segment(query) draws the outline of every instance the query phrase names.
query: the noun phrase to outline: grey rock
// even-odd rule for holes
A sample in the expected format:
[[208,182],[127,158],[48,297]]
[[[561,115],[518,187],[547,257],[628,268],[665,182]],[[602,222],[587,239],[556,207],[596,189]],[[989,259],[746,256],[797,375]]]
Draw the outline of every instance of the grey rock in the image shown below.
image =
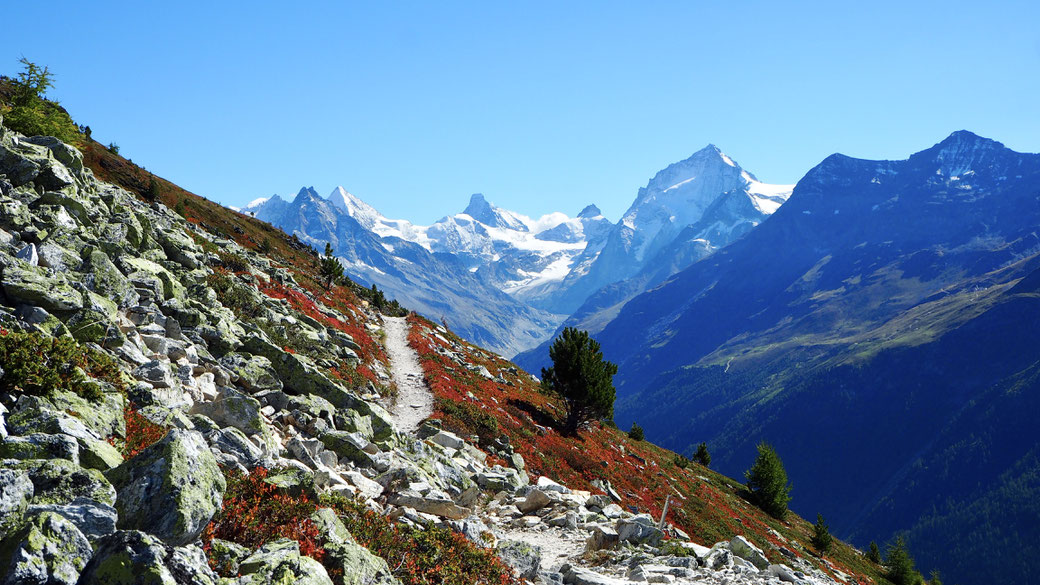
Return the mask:
[[372,465],[372,457],[366,450],[371,443],[359,433],[350,433],[343,431],[328,431],[319,438],[326,448],[340,456],[348,459],[356,464],[368,467]]
[[327,538],[325,546],[327,556],[342,569],[345,585],[399,585],[400,581],[394,577],[390,568],[385,560],[358,544],[339,518],[328,508],[320,508],[310,517],[320,531]]
[[615,548],[619,542],[619,536],[616,530],[610,526],[595,525],[590,530],[590,535],[586,541],[586,551],[594,551]]
[[300,554],[298,542],[287,539],[279,539],[266,544],[240,563],[239,572],[249,578],[248,583],[293,583],[303,585],[333,585],[323,565],[311,558]]
[[10,468],[26,472],[33,484],[34,494],[32,504],[68,504],[81,497],[87,498],[103,504],[113,505],[116,499],[115,489],[100,471],[92,469],[84,469],[69,461],[61,459],[51,459],[47,460],[28,460],[11,465]]
[[646,514],[642,514],[631,517],[619,519],[616,525],[619,540],[635,544],[648,544],[652,546],[657,546],[663,537],[663,532],[657,527],[656,523],[652,517]]
[[458,520],[470,516],[473,512],[468,508],[459,506],[449,498],[424,497],[414,492],[406,490],[390,498],[395,505],[412,508],[420,512],[446,518]]
[[516,506],[525,514],[536,511],[550,504],[552,500],[543,490],[535,488],[531,490],[527,495],[524,500]]
[[143,530],[174,546],[186,544],[195,540],[221,506],[226,482],[202,436],[196,431],[173,429],[161,440],[106,474],[119,493],[115,506],[119,513],[119,528]]
[[39,263],[39,256],[35,244],[30,243],[25,246],[16,253],[15,256],[33,266],[37,266]]
[[28,510],[29,514],[37,513],[46,511],[58,514],[73,523],[91,542],[95,541],[116,531],[117,513],[114,507],[81,497],[67,504],[60,504],[31,505]]
[[217,398],[211,402],[196,403],[192,409],[192,413],[204,414],[220,425],[234,427],[249,436],[256,437],[271,451],[275,450],[276,444],[271,430],[261,414],[261,403],[256,399],[230,387],[224,387],[219,390]]
[[541,563],[541,548],[522,541],[515,541],[507,540],[499,543],[496,551],[498,556],[507,565],[511,567],[520,578],[533,581],[538,575]]
[[264,452],[254,443],[248,439],[244,433],[236,428],[230,427],[214,430],[206,435],[207,440],[212,448],[232,458],[245,468],[255,467],[264,457]]
[[117,531],[99,541],[93,556],[81,573],[79,585],[217,585],[219,579],[207,565],[200,549],[196,547],[172,548],[156,537],[139,531]]
[[225,355],[219,361],[220,365],[229,371],[235,377],[238,384],[252,392],[258,392],[268,390],[282,390],[283,384],[267,357],[232,352]]
[[590,570],[577,567],[568,566],[564,572],[564,577],[563,582],[568,585],[629,585],[626,581],[599,574]]
[[65,459],[77,464],[80,462],[80,456],[79,445],[75,438],[62,434],[33,433],[25,436],[10,436],[0,442],[0,459]]
[[745,560],[754,565],[757,569],[762,570],[766,569],[770,564],[763,551],[754,545],[742,536],[738,535],[733,538],[729,543],[730,549],[736,556]]
[[13,301],[39,306],[49,311],[72,311],[83,307],[83,295],[69,285],[65,278],[58,275],[50,276],[45,274],[43,269],[31,266],[26,263],[13,263],[4,268],[1,282],[4,293]]
[[133,374],[135,378],[147,382],[155,388],[169,388],[175,384],[173,374],[168,363],[162,362],[157,360],[153,360],[134,369]]
[[74,585],[79,579],[81,570],[85,567],[93,552],[89,541],[72,522],[53,512],[44,511],[32,517],[14,534],[5,539],[5,554],[0,560],[3,564],[0,569],[7,576],[2,580],[3,585],[26,585],[30,584],[51,585]]
[[10,530],[14,528],[20,521],[34,495],[34,486],[29,476],[25,471],[13,469],[0,469],[0,541],[4,538]]

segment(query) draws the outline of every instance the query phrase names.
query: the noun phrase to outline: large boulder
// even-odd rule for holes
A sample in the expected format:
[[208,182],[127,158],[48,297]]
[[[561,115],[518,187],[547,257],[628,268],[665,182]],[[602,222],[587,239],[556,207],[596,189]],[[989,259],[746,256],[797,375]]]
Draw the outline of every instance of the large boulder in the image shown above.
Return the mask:
[[327,449],[359,465],[368,466],[372,464],[371,454],[366,451],[370,442],[359,433],[350,433],[343,431],[329,431],[321,435],[320,439]]
[[510,540],[498,543],[497,554],[504,563],[513,569],[519,577],[526,580],[533,581],[537,578],[540,568],[542,552],[540,546],[535,546],[523,541]]
[[321,533],[326,536],[325,549],[329,558],[341,568],[344,579],[344,585],[399,585],[400,581],[394,577],[390,568],[384,559],[372,553],[366,548],[358,544],[342,522],[330,508],[320,508],[310,517]]
[[119,513],[119,525],[120,529],[141,530],[157,536],[167,543],[176,546],[190,543],[196,539],[221,506],[226,482],[202,435],[196,431],[173,429],[161,440],[106,474],[119,494],[115,506]]
[[72,311],[83,307],[83,295],[69,284],[65,278],[59,275],[47,275],[45,269],[32,266],[23,261],[17,261],[4,268],[0,284],[8,298],[16,302],[39,306],[48,311]]
[[132,284],[119,270],[111,260],[108,255],[94,247],[93,249],[84,250],[84,261],[81,271],[85,273],[83,280],[88,289],[114,301],[121,307],[127,307],[135,305],[138,301],[139,297]]
[[760,570],[766,569],[770,564],[762,550],[743,537],[739,535],[730,540],[730,549],[734,555],[749,562]]
[[29,506],[28,514],[47,512],[57,513],[74,524],[92,543],[116,531],[117,513],[114,507],[81,497],[67,504],[33,504]]
[[217,585],[220,581],[207,564],[204,554],[196,547],[184,547],[172,548],[156,537],[137,531],[119,531],[102,539],[89,562],[83,570],[78,585]]
[[288,539],[280,539],[267,543],[239,564],[239,573],[244,576],[239,580],[239,584],[262,585],[278,583],[291,583],[299,585],[332,585],[332,582],[323,566],[317,560],[300,554],[298,542]]
[[272,432],[261,414],[261,405],[258,400],[230,387],[220,388],[217,398],[213,401],[196,403],[191,412],[203,414],[222,426],[228,426],[238,429],[248,436],[257,437],[271,451],[276,450],[276,443]]
[[85,469],[68,460],[58,459],[48,459],[46,460],[28,460],[9,466],[13,469],[25,471],[32,482],[34,490],[32,504],[68,504],[81,497],[90,499],[103,504],[112,505],[116,499],[116,490],[100,471],[93,469]]
[[237,383],[250,392],[258,392],[268,390],[282,390],[283,384],[268,358],[261,356],[233,352],[225,355],[219,360],[220,365],[237,377]]
[[635,544],[648,544],[652,546],[657,546],[663,537],[663,532],[658,528],[657,524],[651,516],[647,514],[640,514],[627,518],[619,519],[616,525],[616,529],[620,541]]
[[80,573],[92,555],[92,549],[88,540],[73,523],[56,513],[45,511],[32,517],[15,533],[5,539],[0,556],[0,574],[5,575],[0,583],[4,585],[74,585],[80,577]]

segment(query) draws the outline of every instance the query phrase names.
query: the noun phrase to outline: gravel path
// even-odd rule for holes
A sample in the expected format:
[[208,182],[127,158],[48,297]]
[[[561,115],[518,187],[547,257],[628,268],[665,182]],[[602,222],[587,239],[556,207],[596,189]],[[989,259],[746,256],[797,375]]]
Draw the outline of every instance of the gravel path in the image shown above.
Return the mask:
[[500,529],[497,534],[501,540],[515,540],[524,542],[532,546],[541,547],[541,569],[549,569],[565,562],[582,565],[577,559],[584,551],[587,532],[574,530],[568,531],[561,528],[555,528],[545,529],[543,526],[541,530],[525,530],[517,528]]
[[391,362],[391,375],[398,389],[397,397],[390,409],[393,422],[400,431],[410,433],[415,431],[422,422],[433,413],[433,397],[425,383],[422,369],[416,353],[407,343],[409,327],[405,317],[392,317],[382,316],[386,337],[386,349]]

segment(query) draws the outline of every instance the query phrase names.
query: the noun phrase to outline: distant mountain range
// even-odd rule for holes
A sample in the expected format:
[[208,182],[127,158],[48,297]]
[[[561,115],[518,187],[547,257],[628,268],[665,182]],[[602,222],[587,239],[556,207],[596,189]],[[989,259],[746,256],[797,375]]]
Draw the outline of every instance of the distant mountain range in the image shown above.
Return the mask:
[[[628,299],[749,231],[784,203],[792,187],[763,184],[711,144],[684,161],[671,165],[653,177],[621,220],[614,225],[593,205],[588,205],[573,218],[557,211],[535,219],[491,205],[481,194],[474,194],[464,211],[424,226],[387,218],[340,186],[324,199],[311,188],[303,188],[290,202],[276,195],[256,200],[242,209],[321,249],[329,241],[350,277],[365,284],[375,284],[408,307],[449,324],[463,336],[503,354],[513,355],[546,342],[566,318],[582,307],[583,321],[590,322],[613,315]],[[597,295],[591,306],[583,307],[591,295]]]

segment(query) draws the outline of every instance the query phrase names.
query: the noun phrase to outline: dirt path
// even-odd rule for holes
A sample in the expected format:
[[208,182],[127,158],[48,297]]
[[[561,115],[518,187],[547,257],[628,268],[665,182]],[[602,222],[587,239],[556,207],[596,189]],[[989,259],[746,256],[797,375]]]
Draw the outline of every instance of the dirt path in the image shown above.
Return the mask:
[[391,405],[390,410],[394,424],[402,432],[413,433],[422,422],[433,413],[433,396],[425,384],[422,370],[416,353],[407,342],[409,327],[405,317],[392,317],[382,316],[386,337],[386,347],[391,363],[391,375],[398,389],[398,393],[395,402]]

